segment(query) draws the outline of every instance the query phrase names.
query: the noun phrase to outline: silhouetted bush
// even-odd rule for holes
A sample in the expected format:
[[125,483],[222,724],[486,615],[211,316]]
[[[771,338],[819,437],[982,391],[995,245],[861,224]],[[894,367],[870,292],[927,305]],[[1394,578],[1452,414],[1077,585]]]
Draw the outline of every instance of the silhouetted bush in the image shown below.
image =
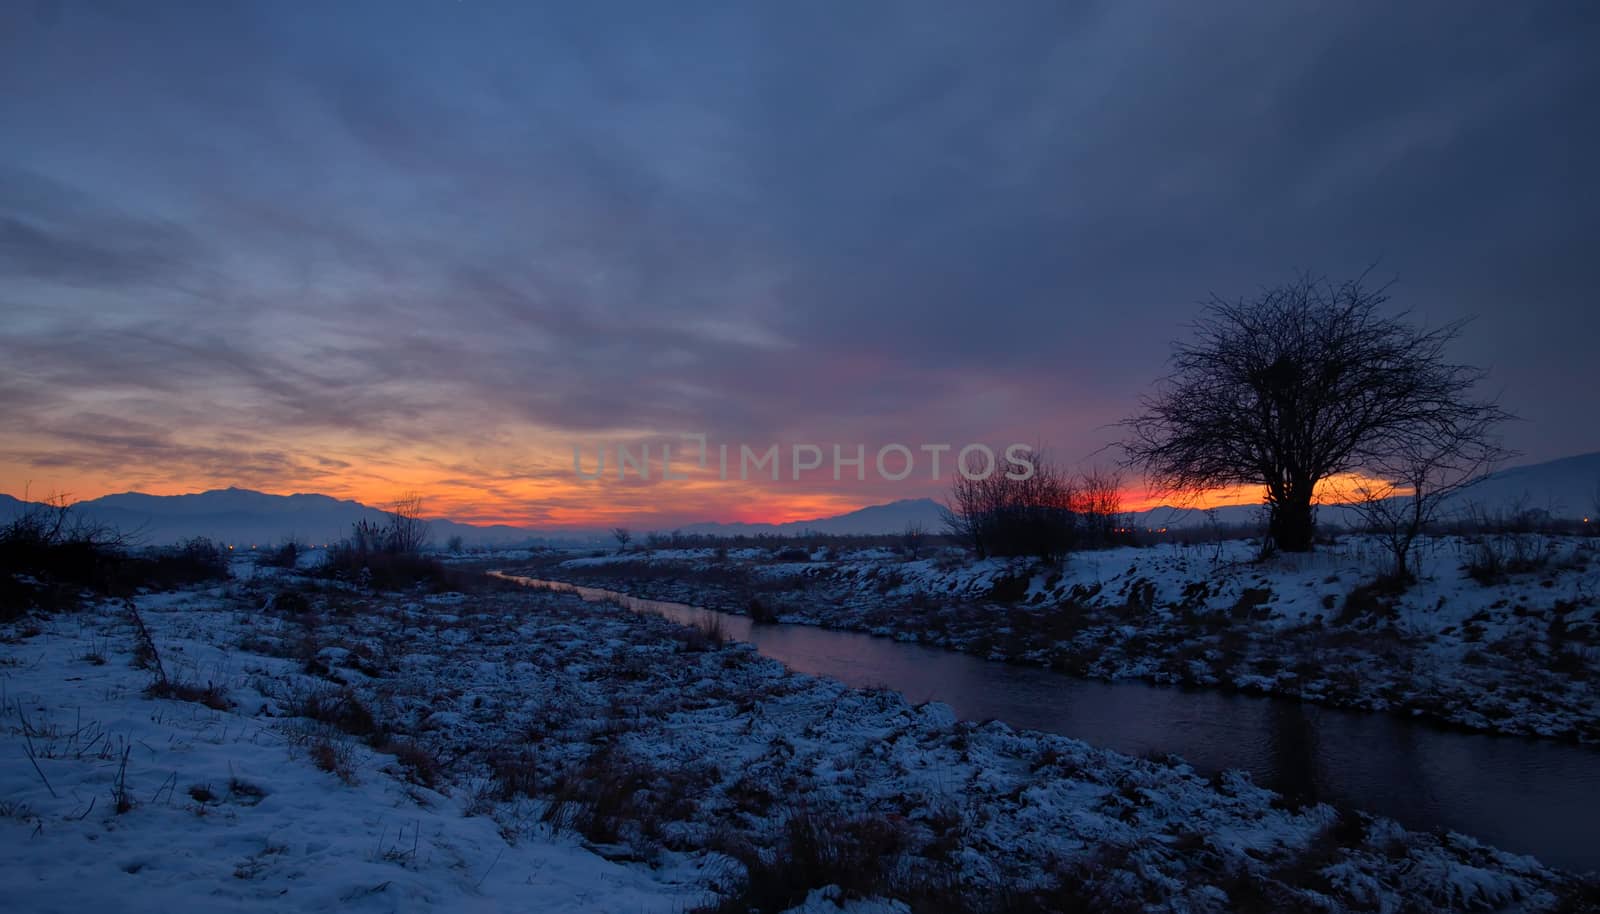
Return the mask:
[[[793,557],[784,560],[803,561],[819,548],[830,547],[837,551],[877,548],[900,550],[905,548],[905,533],[861,534],[840,534],[809,531],[790,533],[734,534],[684,533],[675,531],[670,533],[652,532],[644,537],[644,548],[648,550],[671,549],[711,549],[725,552],[730,549],[749,548],[761,549],[771,554],[783,553]],[[947,537],[929,532],[921,544],[927,546],[950,542]],[[603,551],[594,554],[604,555]]]
[[79,590],[105,590],[113,579],[116,566],[122,558],[120,537],[101,527],[74,518],[64,503],[33,505],[0,530],[0,575],[4,581],[0,614],[9,619],[31,608],[54,609],[71,602]]
[[778,619],[778,611],[775,607],[756,596],[752,596],[747,603],[746,612],[750,619],[759,624],[767,624],[776,623]]
[[1471,541],[1464,570],[1469,577],[1481,584],[1488,586],[1499,582],[1514,574],[1524,574],[1539,570],[1549,565],[1554,555],[1552,542],[1543,535],[1527,532],[1501,532],[1478,536]]
[[952,536],[970,546],[980,558],[1030,556],[1046,562],[1061,561],[1073,547],[1079,529],[1072,486],[1055,466],[1039,458],[1031,475],[1017,479],[989,463],[986,472],[979,461],[969,460],[969,466],[961,467],[952,484],[950,500],[944,511],[946,527]]
[[206,539],[192,539],[176,547],[130,552],[122,535],[110,528],[73,517],[69,505],[54,503],[33,506],[0,530],[0,617],[12,618],[30,609],[55,610],[72,606],[82,592],[124,597],[142,589],[165,589],[225,579],[230,575],[228,553]]
[[340,543],[329,550],[329,560],[323,567],[323,573],[377,590],[392,591],[404,590],[419,586],[447,589],[454,576],[440,561],[423,555],[376,552],[364,553]]
[[162,590],[227,579],[230,575],[228,550],[203,537],[196,537],[171,548],[146,551],[137,555],[127,556],[117,571],[122,591],[127,592],[143,588]]
[[330,548],[327,561],[322,568],[323,574],[379,590],[403,590],[418,586],[429,586],[436,590],[448,589],[457,578],[440,561],[420,554],[426,543],[426,523],[420,520],[420,503],[412,498],[397,503],[384,524],[362,519],[353,526],[351,536]]

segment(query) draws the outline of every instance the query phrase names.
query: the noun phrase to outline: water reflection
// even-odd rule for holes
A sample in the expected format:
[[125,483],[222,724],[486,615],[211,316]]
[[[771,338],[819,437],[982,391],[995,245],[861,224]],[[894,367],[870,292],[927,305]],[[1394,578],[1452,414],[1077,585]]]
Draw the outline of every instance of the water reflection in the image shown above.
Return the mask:
[[1015,727],[1057,733],[1130,754],[1174,752],[1203,772],[1241,767],[1259,783],[1294,797],[1345,804],[1392,817],[1415,829],[1449,828],[1511,851],[1531,854],[1552,865],[1582,872],[1600,867],[1600,752],[1587,747],[1449,731],[1389,715],[1340,711],[1290,700],[1157,686],[1134,681],[1110,683],[1079,679],[1046,670],[989,662],[968,655],[860,634],[796,625],[753,625],[750,619],[679,604],[634,598],[604,590],[516,577],[522,583],[576,593],[588,600],[608,600],[695,626],[714,618],[726,636],[753,643],[759,651],[800,672],[829,676],[854,686],[892,688],[915,702],[934,700],[949,704],[964,720],[1000,719]]
[[1317,787],[1320,777],[1317,732],[1306,712],[1306,705],[1296,702],[1273,702],[1268,712],[1267,749],[1270,774],[1262,783],[1287,797],[1313,802],[1322,800]]

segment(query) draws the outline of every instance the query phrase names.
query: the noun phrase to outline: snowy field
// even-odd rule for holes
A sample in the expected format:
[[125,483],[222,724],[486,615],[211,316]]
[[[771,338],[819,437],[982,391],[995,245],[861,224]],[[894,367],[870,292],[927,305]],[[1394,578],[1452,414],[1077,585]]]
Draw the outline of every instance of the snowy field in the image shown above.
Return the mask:
[[0,654],[4,709],[0,753],[0,852],[7,911],[449,910],[806,912],[1158,910],[1225,911],[1571,910],[1595,888],[1463,836],[1418,834],[1358,812],[1289,804],[1234,773],[1204,779],[1179,763],[1125,757],[1064,738],[956,721],[947,708],[797,674],[711,633],[556,594],[517,589],[396,599],[286,576],[265,575],[219,588],[153,595],[7,626]]
[[755,549],[720,554],[703,549],[545,560],[524,573],[789,622],[856,630],[1104,679],[1128,678],[1279,694],[1336,706],[1423,716],[1476,730],[1600,743],[1600,539],[1526,534],[1468,540],[1449,536],[1421,543],[1419,580],[1399,592],[1377,582],[1388,555],[1371,539],[1351,535],[1312,554],[1255,560],[1252,544],[1239,540],[1192,546],[1129,547],[1073,554],[1058,570],[1002,560],[973,561],[954,549],[914,560],[885,549],[837,554],[821,550],[802,561]]

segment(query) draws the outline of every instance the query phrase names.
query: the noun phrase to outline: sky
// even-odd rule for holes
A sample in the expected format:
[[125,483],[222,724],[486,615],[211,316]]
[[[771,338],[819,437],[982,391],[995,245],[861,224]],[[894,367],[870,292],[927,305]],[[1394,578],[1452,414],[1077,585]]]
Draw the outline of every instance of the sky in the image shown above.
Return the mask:
[[[1120,429],[1209,295],[1242,296],[1306,270],[1342,278],[1369,268],[1393,285],[1393,304],[1427,325],[1473,316],[1454,354],[1490,370],[1494,394],[1520,418],[1506,435],[1525,463],[1600,449],[1596,402],[1600,128],[1600,16],[1574,3],[893,2],[560,3],[411,0],[259,3],[19,0],[0,9],[0,492],[85,498],[126,490],[171,494],[234,485],[272,492],[320,492],[379,504],[417,490],[433,515],[541,526],[797,519],[946,490],[922,465],[904,481],[876,479],[871,456],[884,444],[1036,443],[1068,466],[1115,466]],[[669,444],[691,432],[732,446],[865,445],[869,480],[821,471],[779,480],[577,478],[572,452]]]

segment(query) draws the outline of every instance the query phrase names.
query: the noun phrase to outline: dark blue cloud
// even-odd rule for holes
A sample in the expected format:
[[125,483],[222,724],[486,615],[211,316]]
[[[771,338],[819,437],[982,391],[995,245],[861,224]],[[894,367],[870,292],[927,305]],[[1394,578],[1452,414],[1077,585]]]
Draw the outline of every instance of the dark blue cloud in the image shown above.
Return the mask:
[[1410,4],[1393,8],[1316,4],[531,4],[418,1],[376,3],[15,4],[0,14],[0,304],[8,310],[0,387],[18,396],[9,431],[53,427],[65,448],[82,439],[69,402],[111,394],[141,403],[138,420],[156,424],[210,414],[286,451],[303,429],[350,428],[376,435],[465,434],[477,423],[524,422],[558,430],[705,429],[727,436],[975,438],[1017,432],[1088,452],[1160,368],[1168,346],[1206,293],[1240,294],[1301,269],[1398,273],[1397,300],[1433,322],[1477,313],[1462,355],[1492,365],[1510,406],[1527,417],[1516,444],[1540,458],[1600,447],[1588,395],[1568,380],[1600,347],[1590,314],[1596,268],[1596,23],[1573,4]]

